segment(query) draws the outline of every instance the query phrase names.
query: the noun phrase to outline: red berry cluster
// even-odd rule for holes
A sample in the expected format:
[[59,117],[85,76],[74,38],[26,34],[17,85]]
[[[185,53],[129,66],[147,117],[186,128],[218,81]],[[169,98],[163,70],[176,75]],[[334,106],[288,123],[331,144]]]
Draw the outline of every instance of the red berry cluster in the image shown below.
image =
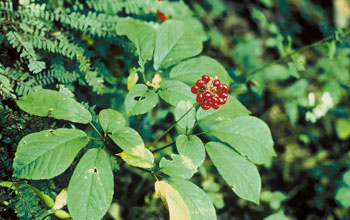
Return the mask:
[[197,102],[202,104],[201,105],[202,109],[207,110],[211,108],[218,109],[219,107],[227,102],[228,93],[229,87],[228,89],[228,85],[221,83],[219,79],[218,80],[216,76],[213,80],[207,75],[203,75],[196,83],[196,84],[191,87],[191,92],[195,94],[197,94],[196,99]]
[[[164,21],[169,19],[169,16],[167,16],[163,13],[157,9],[156,14],[157,12],[157,19],[160,21]],[[158,0],[158,2],[161,2],[163,0]]]

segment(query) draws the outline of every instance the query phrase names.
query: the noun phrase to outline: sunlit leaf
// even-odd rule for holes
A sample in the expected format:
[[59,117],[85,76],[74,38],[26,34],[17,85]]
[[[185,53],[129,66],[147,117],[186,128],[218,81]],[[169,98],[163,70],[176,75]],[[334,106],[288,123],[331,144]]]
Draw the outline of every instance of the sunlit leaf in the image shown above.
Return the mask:
[[197,173],[197,171],[196,167],[192,166],[192,164],[186,163],[185,162],[180,156],[176,154],[172,154],[171,156],[171,160],[168,160],[164,158],[162,158],[159,164],[160,170],[162,172],[168,175],[173,177],[177,177],[187,179],[191,178],[196,171]]
[[138,54],[143,62],[151,59],[153,55],[154,47],[155,49],[156,31],[149,25],[139,20],[128,18],[126,19],[122,19],[118,22],[116,26],[116,30],[118,35],[125,35],[130,39],[128,40],[132,41],[136,48]]
[[162,23],[157,31],[157,35],[156,44],[154,55],[154,68],[157,70],[161,68],[167,68],[186,58],[194,56],[200,53],[203,47],[202,42],[198,35],[189,27],[184,23],[180,21],[169,20]]
[[177,149],[183,160],[187,165],[196,169],[204,162],[205,156],[205,149],[201,139],[194,135],[187,136],[185,135],[179,135],[176,139],[176,145]]
[[52,178],[64,172],[71,164],[78,153],[88,142],[88,138],[83,131],[76,129],[61,128],[56,130],[47,130],[27,135],[21,140],[18,146],[13,165],[14,171],[14,176],[19,178],[36,179],[47,179]]
[[233,82],[233,81],[226,70],[219,62],[212,58],[205,56],[199,56],[201,57],[192,58],[182,62],[178,64],[172,68],[170,73],[170,77],[175,79],[187,82],[194,83],[199,79],[205,74],[213,78],[217,76],[222,83],[229,84]]
[[99,121],[105,133],[113,133],[113,131],[119,128],[124,127],[126,122],[122,114],[112,109],[103,109],[99,114]]
[[73,219],[84,220],[101,219],[107,211],[112,201],[114,188],[113,175],[107,154],[103,149],[99,149],[94,148],[87,151],[80,160],[70,180],[68,188],[68,197],[67,199],[68,209]]
[[233,149],[223,144],[216,142],[210,142],[205,145],[205,147],[210,157],[210,158],[221,175],[236,194],[240,197],[249,201],[259,204],[259,200],[261,188],[261,181],[260,176],[257,169],[254,164],[249,161],[244,157],[235,152]]
[[79,103],[72,98],[65,94],[53,90],[41,89],[36,91],[32,92],[16,101],[17,105],[23,110],[31,114],[39,116],[52,117],[58,119],[68,120],[73,122],[84,123],[84,124],[89,123],[92,119],[90,112],[86,109]]
[[155,189],[156,193],[163,201],[166,204],[169,211],[169,219],[172,220],[190,220],[191,218],[190,212],[189,209],[184,201],[178,191],[177,191],[168,183],[164,181],[157,181],[155,184]]
[[170,104],[174,106],[175,106],[181,101],[187,101],[193,104],[196,102],[196,98],[194,94],[191,93],[190,87],[186,84],[180,81],[173,80],[170,80],[162,82],[159,92],[160,97],[165,101]]
[[143,84],[137,84],[130,90],[125,99],[125,103],[126,111],[127,111],[129,115],[136,115],[143,114],[149,111],[155,107],[157,105],[158,101],[158,96],[154,91],[150,90],[149,90],[147,86]]
[[[145,149],[144,143],[141,137],[138,133],[138,132],[131,128],[127,127],[123,127],[116,130],[114,130],[113,134],[109,135],[110,138],[123,150],[128,154],[124,154],[125,158],[130,155],[127,155],[129,154],[136,157],[139,157],[139,160],[144,160],[148,162],[148,164],[153,164],[154,160],[153,154],[146,148]],[[128,158],[131,163],[135,163],[134,162],[137,158]],[[133,165],[135,164],[131,164],[129,165]]]
[[[194,105],[189,102],[181,101],[177,104],[177,105],[174,112],[175,116],[175,118],[177,121],[184,115],[185,115],[178,123],[178,125],[186,131],[194,126],[196,119],[196,112],[194,107],[193,109],[192,107]],[[190,112],[186,114],[187,110],[188,112],[189,110],[191,111]]]
[[189,209],[191,217],[191,220],[217,220],[216,212],[210,199],[203,190],[196,185],[189,181],[177,178],[170,178],[169,181],[170,185],[176,190],[177,190]]

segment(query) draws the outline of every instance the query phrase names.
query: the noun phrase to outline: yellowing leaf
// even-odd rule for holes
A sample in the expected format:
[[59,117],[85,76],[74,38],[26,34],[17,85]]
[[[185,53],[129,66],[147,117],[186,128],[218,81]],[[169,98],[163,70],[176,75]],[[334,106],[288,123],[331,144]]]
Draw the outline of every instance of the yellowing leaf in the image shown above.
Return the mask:
[[134,166],[144,168],[153,168],[153,164],[146,160],[141,157],[137,156],[135,156],[124,151],[123,152],[116,155],[120,156],[127,164]]
[[155,189],[156,193],[167,205],[169,212],[170,220],[190,220],[191,218],[190,212],[186,204],[179,193],[179,192],[174,189],[171,185],[164,181],[157,181],[155,184]]
[[156,73],[153,79],[152,78],[152,83],[148,81],[147,80],[146,85],[152,87],[156,89],[159,89],[160,87],[161,82],[162,80],[160,74]]
[[65,188],[57,195],[53,208],[52,206],[52,210],[55,210],[63,208],[67,203],[67,188]]
[[55,211],[54,214],[54,215],[60,219],[69,219],[72,217],[65,211],[60,209],[60,210]]
[[131,69],[127,80],[127,89],[130,90],[135,86],[138,80],[138,77],[137,70],[138,69],[135,68]]

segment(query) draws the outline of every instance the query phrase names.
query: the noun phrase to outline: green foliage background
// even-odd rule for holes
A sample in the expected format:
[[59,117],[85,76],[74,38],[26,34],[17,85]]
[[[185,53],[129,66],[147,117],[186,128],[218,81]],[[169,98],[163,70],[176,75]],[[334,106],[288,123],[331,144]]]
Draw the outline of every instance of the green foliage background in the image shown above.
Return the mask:
[[[0,1],[0,94],[1,98],[0,113],[0,181],[12,181],[12,164],[18,143],[25,135],[43,130],[71,126],[68,122],[28,115],[19,109],[13,100],[41,87],[53,89],[59,88],[68,95],[72,94],[88,108],[96,121],[95,113],[108,107],[132,115],[144,110],[133,106],[124,109],[123,104],[132,74],[140,70],[131,69],[138,65],[145,67],[145,80],[152,81],[152,76],[144,63],[153,56],[137,49],[125,36],[129,34],[115,32],[116,25],[129,25],[118,21],[122,17],[129,16],[159,24],[156,15],[157,8],[173,19],[187,22],[205,43],[202,55],[212,57],[221,63],[234,81],[230,88],[230,94],[237,97],[254,115],[263,119],[269,125],[274,139],[277,156],[271,162],[258,167],[262,180],[262,192],[259,206],[239,198],[232,193],[209,160],[205,160],[203,167],[193,178],[193,182],[202,187],[213,201],[219,219],[350,219],[350,177],[349,141],[350,133],[350,61],[349,15],[336,8],[339,1],[252,0],[242,1],[207,1],[166,2],[136,0],[80,1],[35,1]],[[126,166],[121,170],[116,162],[110,157],[114,170],[120,170],[114,178],[115,185],[113,203],[105,219],[168,219],[168,214],[160,200],[155,198],[153,182],[150,176],[137,169]],[[45,202],[39,201],[38,190],[54,199],[65,188],[74,169],[70,167],[65,173],[49,181],[22,181],[16,186],[0,188],[0,217],[7,219],[30,219],[33,215],[38,219],[46,217]],[[157,134],[171,125],[173,120],[168,107],[163,102],[156,113],[143,116],[131,116],[130,126],[138,129],[144,139],[150,141]],[[169,77],[189,82],[187,75],[178,75],[177,68],[187,68],[192,60],[184,66],[173,68]],[[201,65],[209,65],[218,74],[225,72],[215,66],[215,62],[201,56]],[[171,65],[160,60],[154,63],[155,69],[163,65]],[[158,157],[174,151],[171,147],[164,152],[160,152]],[[196,55],[199,46],[193,45],[192,55]],[[170,144],[170,136],[165,138],[162,144]],[[169,104],[176,105],[178,100],[169,100]],[[206,149],[215,147],[213,143]],[[209,154],[212,160],[216,155]]]

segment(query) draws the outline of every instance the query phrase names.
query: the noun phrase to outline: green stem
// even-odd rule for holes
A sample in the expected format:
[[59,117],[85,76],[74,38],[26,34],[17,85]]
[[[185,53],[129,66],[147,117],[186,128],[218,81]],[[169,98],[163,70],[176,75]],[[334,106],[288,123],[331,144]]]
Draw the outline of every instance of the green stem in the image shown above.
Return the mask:
[[198,105],[198,103],[195,103],[187,112],[182,115],[179,119],[164,132],[153,141],[152,144],[150,144],[147,148],[154,146],[154,145],[159,142],[158,141],[168,133],[176,126],[178,122],[182,120],[190,111]]
[[98,134],[103,140],[104,138],[100,132],[98,130],[93,124],[94,123],[90,122],[89,123],[92,127]]
[[143,79],[144,83],[148,82],[147,81],[145,75],[145,65],[142,61],[142,64],[140,64],[140,68],[137,69],[141,72]]
[[171,143],[159,148],[152,151],[150,152],[155,153],[162,150],[167,148],[171,146],[177,142],[173,142]]
[[196,122],[192,128],[188,131],[186,135],[188,136],[191,135],[195,127],[198,125],[199,121],[196,121]]
[[[333,35],[322,39],[321,40],[305,46],[286,55],[282,57],[281,58],[268,63],[267,64],[252,70],[252,71],[247,72],[247,81],[250,81],[256,73],[257,73],[266,68],[284,61],[290,58],[294,55],[300,53],[301,53],[311,48],[315,47],[328,41],[334,38],[334,36]],[[344,36],[348,34],[350,34],[350,29],[346,30],[340,35]],[[254,75],[251,75],[252,74]],[[252,76],[249,76],[250,75]]]
[[202,132],[200,132],[192,135],[198,135],[205,134],[210,132],[210,130]]
[[145,115],[146,114],[143,114],[140,119],[136,129],[138,132],[140,128]]
[[92,137],[88,137],[89,139],[97,141],[103,141],[103,140],[96,138]]
[[142,73],[142,76],[145,83],[147,82],[144,72],[145,71],[140,72]]

